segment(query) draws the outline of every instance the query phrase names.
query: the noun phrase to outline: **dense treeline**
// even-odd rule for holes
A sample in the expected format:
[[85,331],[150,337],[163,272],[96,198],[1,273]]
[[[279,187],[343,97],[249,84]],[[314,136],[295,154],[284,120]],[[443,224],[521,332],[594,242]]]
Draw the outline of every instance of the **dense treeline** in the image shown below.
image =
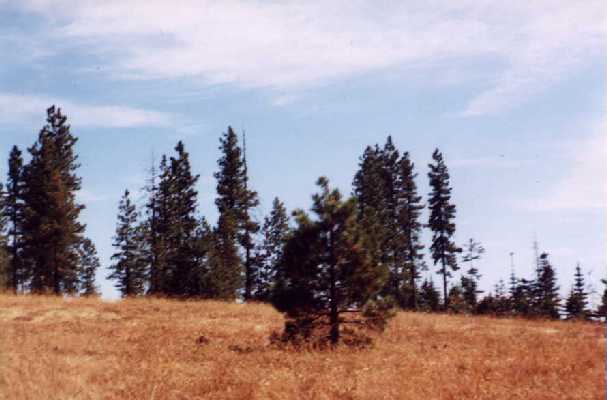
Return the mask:
[[[313,196],[312,216],[300,209],[289,214],[281,200],[275,197],[270,213],[260,222],[253,217],[259,204],[258,194],[250,187],[244,136],[241,140],[230,126],[220,139],[215,204],[220,215],[214,227],[198,212],[198,176],[191,171],[190,157],[183,142],[176,143],[173,154],[161,156],[158,164],[151,166],[145,188],[146,202],[138,208],[126,189],[120,201],[109,277],[123,296],[145,295],[270,302],[287,315],[285,338],[299,341],[326,329],[322,337],[335,344],[346,333],[355,338],[358,327],[382,328],[395,307],[412,310],[461,312],[555,318],[583,318],[606,314],[607,289],[603,295],[603,305],[593,312],[588,305],[588,292],[580,265],[576,268],[575,283],[566,299],[560,299],[555,272],[547,253],[537,256],[534,279],[528,280],[511,275],[508,288],[501,280],[493,292],[480,298],[479,284],[484,247],[473,238],[460,247],[455,242],[457,208],[453,201],[449,171],[444,156],[438,149],[433,152],[427,177],[430,189],[426,203],[418,190],[418,173],[408,152],[401,153],[389,136],[383,146],[368,146],[363,153],[353,179],[351,196],[346,198],[323,177],[318,180],[319,192]],[[77,141],[60,109],[52,107],[47,110],[47,122],[30,148],[27,163],[17,146],[9,153],[7,181],[0,189],[0,276],[6,287],[15,292],[96,295],[95,274],[100,265],[94,244],[87,238],[79,216],[84,207],[75,200],[81,185],[75,148]],[[438,290],[430,277],[421,281],[424,272],[431,275],[425,260],[425,249],[442,280]],[[430,244],[421,242],[424,228],[431,232]]]

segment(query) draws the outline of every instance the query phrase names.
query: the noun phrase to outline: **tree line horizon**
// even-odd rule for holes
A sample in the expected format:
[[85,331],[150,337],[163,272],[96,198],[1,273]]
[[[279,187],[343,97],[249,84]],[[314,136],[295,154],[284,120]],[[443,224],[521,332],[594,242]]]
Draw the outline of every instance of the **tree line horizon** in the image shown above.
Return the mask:
[[[598,310],[589,310],[588,293],[581,267],[577,265],[573,285],[566,299],[560,298],[555,271],[546,252],[537,253],[534,279],[519,278],[511,272],[508,288],[501,279],[493,291],[481,297],[479,263],[485,251],[481,243],[471,238],[461,247],[454,242],[457,209],[452,200],[449,170],[438,147],[433,153],[427,176],[430,188],[426,202],[417,189],[418,174],[408,152],[399,152],[389,135],[384,145],[366,146],[352,181],[352,195],[345,197],[324,177],[319,178],[311,209],[314,216],[299,208],[289,213],[278,196],[273,200],[271,212],[260,221],[252,217],[260,198],[250,185],[244,137],[242,143],[230,126],[220,137],[215,206],[220,214],[214,227],[199,213],[196,187],[199,177],[191,171],[189,154],[180,140],[171,156],[163,155],[158,164],[151,167],[144,187],[145,205],[136,207],[127,188],[120,199],[109,278],[124,297],[144,295],[270,302],[289,317],[291,333],[310,333],[318,320],[326,320],[332,344],[340,338],[340,323],[355,322],[341,316],[356,311],[367,325],[383,326],[393,309],[460,312],[548,318],[606,316],[607,288]],[[94,276],[100,265],[94,243],[85,236],[86,226],[78,220],[84,207],[75,200],[83,180],[77,175],[79,165],[75,147],[77,140],[60,108],[53,106],[47,110],[47,119],[34,144],[27,149],[30,160],[25,164],[22,151],[15,145],[10,152],[6,184],[0,187],[0,281],[14,293],[46,293],[78,295],[98,295]],[[429,269],[423,253],[427,251],[443,285],[437,289],[432,278],[421,279],[421,273]],[[424,228],[433,234],[428,245],[421,238]],[[423,209],[429,209],[428,221],[421,221]],[[457,281],[454,274],[466,265]]]

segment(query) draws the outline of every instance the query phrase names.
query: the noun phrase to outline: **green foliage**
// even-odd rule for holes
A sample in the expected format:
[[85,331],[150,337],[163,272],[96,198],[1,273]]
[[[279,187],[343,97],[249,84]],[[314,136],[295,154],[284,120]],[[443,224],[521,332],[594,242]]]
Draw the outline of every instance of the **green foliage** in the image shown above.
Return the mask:
[[549,261],[547,253],[543,253],[540,258],[537,281],[535,282],[534,289],[534,295],[533,314],[538,316],[556,319],[560,318],[559,308],[560,306],[560,300],[558,292],[559,288],[557,285],[555,272]]
[[129,190],[126,190],[120,201],[117,227],[113,245],[117,250],[112,256],[113,263],[110,267],[111,273],[107,278],[116,281],[115,286],[121,293],[123,297],[134,296],[140,295],[144,293],[144,288],[146,272],[145,269],[146,265],[143,253],[143,236],[141,230],[137,224],[137,214],[135,205],[131,202]]
[[597,314],[602,317],[607,318],[607,279],[602,279],[601,282],[606,286],[603,292],[601,302],[597,310]]
[[462,251],[455,244],[452,239],[455,233],[456,227],[454,223],[456,208],[451,202],[451,189],[449,181],[450,177],[447,167],[444,161],[442,153],[437,148],[432,155],[434,163],[429,164],[430,171],[428,175],[430,182],[431,192],[429,195],[429,205],[430,213],[428,226],[432,231],[432,244],[430,248],[433,261],[435,265],[440,263],[440,268],[437,272],[443,276],[443,284],[444,306],[447,309],[449,300],[447,291],[448,285],[448,278],[451,277],[451,271],[457,271],[458,269],[456,254]]
[[[217,226],[215,233],[215,259],[213,260],[208,282],[214,296],[225,299],[234,299],[242,286],[244,274],[244,296],[245,300],[251,297],[254,281],[254,265],[253,254],[254,244],[252,236],[259,230],[258,224],[251,219],[250,210],[258,205],[257,193],[248,189],[248,180],[246,160],[238,144],[238,138],[232,128],[230,126],[220,140],[220,148],[222,155],[218,161],[219,171],[214,174],[217,181],[217,192],[218,196],[215,201],[219,214]],[[240,252],[241,247],[244,252],[245,259],[241,261]]]
[[425,279],[421,286],[420,293],[420,300],[419,309],[426,312],[431,311],[438,311],[440,308],[440,292],[436,289],[432,280]]
[[23,238],[22,266],[28,270],[31,277],[30,287],[33,292],[75,293],[77,289],[77,273],[79,258],[78,249],[85,226],[78,221],[80,213],[84,206],[77,204],[75,197],[76,193],[81,187],[81,180],[75,173],[79,166],[74,149],[77,139],[71,134],[67,119],[54,105],[47,110],[47,123],[40,132],[36,143],[28,149],[32,159],[23,169],[23,222],[21,226]]
[[7,279],[8,286],[12,291],[17,292],[19,286],[26,282],[28,277],[28,271],[23,268],[22,257],[22,239],[23,209],[22,194],[23,196],[23,164],[22,153],[16,145],[11,150],[9,157],[7,182],[2,215],[6,220],[7,247],[8,257],[5,261],[6,265]]
[[283,250],[289,236],[289,218],[284,204],[277,198],[274,198],[273,205],[270,214],[264,219],[264,223],[262,228],[263,242],[257,255],[257,259],[254,276],[255,280],[253,298],[259,301],[269,301],[272,293],[283,256]]
[[574,278],[574,284],[566,301],[566,305],[565,309],[567,314],[567,319],[583,319],[587,317],[588,311],[587,309],[588,303],[587,299],[589,294],[586,291],[584,279],[579,263],[576,267]]
[[348,331],[340,328],[345,324],[381,329],[390,315],[390,300],[379,296],[388,275],[386,268],[377,263],[364,248],[364,232],[357,221],[356,203],[355,199],[343,200],[338,190],[330,189],[328,180],[322,176],[317,182],[321,192],[314,195],[312,210],[317,218],[313,220],[303,210],[295,213],[297,226],[285,247],[279,280],[272,301],[278,310],[286,313],[288,319],[285,330],[285,338],[289,340],[312,340],[320,331],[320,341],[327,340],[334,345],[338,343],[342,334]]
[[422,225],[419,221],[421,211],[424,207],[418,194],[415,179],[417,175],[408,153],[404,153],[401,158],[389,135],[383,149],[378,146],[366,148],[360,160],[359,169],[354,178],[353,191],[358,203],[358,220],[366,228],[367,238],[367,247],[373,256],[389,269],[390,275],[384,290],[385,295],[394,297],[402,307],[416,308],[417,296],[416,280],[419,279],[419,271],[425,268],[421,251],[423,247],[420,238]]
[[100,264],[96,249],[91,239],[85,238],[81,243],[79,250],[80,258],[78,273],[79,293],[83,296],[96,296],[100,294],[95,282],[96,271],[100,268]]

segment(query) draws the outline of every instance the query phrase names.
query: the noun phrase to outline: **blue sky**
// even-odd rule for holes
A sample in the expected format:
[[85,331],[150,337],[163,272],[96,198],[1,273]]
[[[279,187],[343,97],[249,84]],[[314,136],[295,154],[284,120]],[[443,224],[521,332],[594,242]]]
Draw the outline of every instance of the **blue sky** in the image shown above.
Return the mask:
[[[590,273],[594,288],[606,273],[607,131],[605,92],[607,57],[607,10],[602,1],[522,1],[507,5],[480,0],[415,2],[369,1],[290,2],[190,1],[124,1],[0,0],[0,154],[7,155],[12,145],[30,146],[44,122],[45,108],[54,103],[62,106],[79,138],[78,149],[82,164],[83,189],[79,196],[87,207],[83,217],[105,265],[97,277],[106,297],[117,295],[106,280],[118,199],[125,187],[137,192],[154,155],[170,152],[178,139],[184,139],[195,171],[200,174],[200,213],[215,221],[214,196],[218,138],[228,125],[247,132],[251,181],[263,200],[256,216],[261,219],[276,195],[282,198],[290,209],[309,206],[317,176],[326,175],[347,194],[360,155],[367,144],[382,143],[390,133],[400,149],[409,151],[418,168],[420,190],[427,194],[427,163],[435,146],[443,151],[452,176],[460,244],[472,237],[481,241],[488,252],[480,265],[485,290],[510,273],[509,253],[514,251],[517,274],[530,277],[533,263],[532,240],[537,237],[541,249],[550,253],[564,291],[568,290],[577,261]],[[0,176],[6,175],[6,161],[0,165]]]

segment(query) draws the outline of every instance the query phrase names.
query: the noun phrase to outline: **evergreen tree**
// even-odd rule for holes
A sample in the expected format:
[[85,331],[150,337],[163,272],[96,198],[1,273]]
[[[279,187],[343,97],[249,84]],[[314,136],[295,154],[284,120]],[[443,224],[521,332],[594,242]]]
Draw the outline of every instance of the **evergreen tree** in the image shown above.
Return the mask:
[[[242,285],[242,275],[244,274],[245,289],[244,294],[245,299],[250,298],[253,281],[252,277],[253,269],[251,254],[253,243],[250,235],[258,229],[249,214],[251,208],[257,206],[257,194],[248,189],[246,164],[238,143],[238,139],[232,128],[229,127],[220,140],[220,148],[222,155],[218,161],[219,171],[214,174],[217,181],[217,196],[215,203],[219,212],[219,217],[214,237],[216,248],[214,252],[217,258],[213,262],[213,268],[209,276],[209,283],[213,297],[228,299],[234,299]],[[241,261],[239,245],[243,246],[245,253],[245,263]]]
[[533,289],[534,283],[526,279],[515,279],[515,284],[511,286],[509,299],[510,301],[509,308],[511,312],[517,315],[527,316],[532,313],[533,303]]
[[191,280],[195,277],[196,263],[195,244],[198,222],[196,218],[197,198],[197,193],[195,186],[200,176],[192,175],[188,154],[185,150],[183,143],[180,141],[175,148],[178,157],[171,158],[170,179],[172,187],[171,204],[171,235],[167,238],[170,250],[166,264],[171,268],[169,294],[180,296],[196,294],[197,282]]
[[451,202],[451,189],[449,181],[450,177],[441,152],[437,148],[432,155],[435,164],[429,164],[430,171],[428,174],[432,191],[429,195],[429,210],[430,208],[429,226],[433,233],[431,249],[433,261],[435,265],[440,263],[440,268],[437,272],[443,276],[444,309],[448,308],[448,278],[451,277],[451,271],[455,271],[459,269],[457,262],[456,253],[462,251],[455,244],[452,239],[456,228],[454,221],[456,211],[456,207]]
[[409,153],[405,152],[399,162],[398,189],[397,219],[401,232],[401,237],[404,243],[400,250],[402,260],[404,264],[404,269],[407,273],[409,280],[405,297],[408,301],[406,303],[407,307],[415,310],[418,306],[417,301],[419,296],[416,283],[420,276],[420,271],[426,269],[426,265],[423,261],[423,255],[422,251],[424,247],[421,243],[421,230],[423,225],[420,221],[421,213],[424,207],[422,200],[422,196],[418,195],[415,179],[418,175],[414,171],[414,164],[409,157]]
[[289,235],[289,218],[284,204],[276,197],[273,202],[272,209],[269,216],[265,218],[262,230],[263,240],[257,259],[257,269],[255,272],[255,286],[254,299],[261,301],[266,301],[270,300],[271,295],[283,255],[284,247]]
[[253,254],[255,244],[253,236],[259,231],[259,224],[252,219],[251,210],[259,205],[258,197],[256,192],[249,189],[248,166],[246,156],[246,138],[243,132],[243,155],[242,159],[243,169],[243,187],[242,194],[240,199],[242,210],[240,225],[239,243],[242,247],[244,251],[244,268],[245,276],[244,299],[247,300],[251,298],[253,294],[255,282],[255,262]]
[[425,279],[421,286],[420,295],[420,309],[426,311],[438,311],[440,307],[440,292],[436,289],[432,280]]
[[32,292],[42,292],[51,291],[57,294],[62,292],[73,293],[77,290],[77,273],[79,258],[78,249],[85,227],[78,220],[80,213],[84,206],[76,203],[75,194],[81,187],[81,180],[75,173],[79,166],[74,149],[77,139],[71,134],[67,119],[54,105],[47,110],[47,123],[40,132],[36,143],[28,149],[32,159],[23,169],[23,198],[24,202],[22,231],[23,239],[22,259],[24,268],[28,269],[32,275],[30,284]]
[[95,283],[96,272],[99,268],[100,264],[96,249],[91,239],[85,238],[81,243],[79,251],[80,256],[79,271],[78,273],[79,277],[79,293],[83,296],[95,296],[99,294],[99,290]]
[[0,294],[5,288],[13,291],[13,274],[10,267],[10,263],[8,251],[8,246],[6,238],[7,225],[6,210],[5,212],[6,202],[6,195],[2,183],[0,183]]
[[560,318],[559,310],[560,302],[558,291],[559,289],[556,283],[556,276],[553,268],[549,261],[547,253],[543,253],[540,257],[538,278],[535,284],[534,313],[539,316],[556,319]]
[[462,259],[463,262],[468,264],[467,276],[462,276],[461,281],[463,292],[463,296],[470,309],[474,310],[477,304],[477,298],[479,293],[483,293],[478,288],[478,283],[481,276],[477,268],[475,267],[474,262],[480,259],[485,251],[482,245],[478,242],[471,238],[466,244],[464,248],[465,249],[465,253]]
[[117,227],[113,245],[117,249],[111,258],[114,262],[110,267],[112,272],[107,278],[116,281],[115,286],[121,293],[125,297],[140,295],[144,293],[145,275],[145,261],[141,254],[142,246],[141,234],[137,224],[137,214],[135,205],[130,201],[130,192],[126,190],[120,201]]
[[22,252],[22,234],[23,212],[23,163],[22,154],[18,147],[14,146],[11,151],[9,156],[7,181],[3,215],[7,220],[8,230],[7,228],[9,258],[7,261],[8,283],[11,289],[16,293],[21,285],[27,280],[27,271],[24,270],[21,262]]
[[382,171],[383,167],[383,161],[381,151],[377,145],[374,147],[368,146],[360,158],[359,169],[355,175],[353,182],[353,195],[357,199],[358,211],[358,220],[361,225],[365,227],[367,235],[368,250],[373,258],[382,264],[386,264],[387,258],[387,253],[384,246],[388,232],[384,224],[385,194],[383,179],[385,176]]
[[[296,212],[297,227],[285,248],[282,266],[284,277],[273,298],[274,305],[281,311],[286,313],[288,320],[285,332],[286,339],[294,340],[299,338],[310,339],[318,329],[328,325],[328,333],[325,338],[333,345],[337,344],[344,332],[341,326],[348,323],[353,323],[375,328],[383,328],[389,313],[390,305],[378,296],[385,283],[387,271],[375,263],[366,252],[364,246],[363,230],[356,221],[356,203],[354,199],[344,201],[339,191],[330,189],[328,180],[322,176],[318,181],[321,192],[313,197],[314,203],[312,210],[318,218],[314,221],[303,211]],[[345,313],[358,315],[358,318],[344,318]]]
[[607,279],[602,279],[601,282],[606,286],[603,292],[601,303],[598,308],[597,310],[597,314],[603,318],[607,318]]
[[587,307],[588,303],[587,299],[589,294],[586,291],[584,279],[579,263],[576,267],[574,278],[574,284],[566,301],[566,307],[567,317],[570,319],[580,319],[586,318],[588,312]]

